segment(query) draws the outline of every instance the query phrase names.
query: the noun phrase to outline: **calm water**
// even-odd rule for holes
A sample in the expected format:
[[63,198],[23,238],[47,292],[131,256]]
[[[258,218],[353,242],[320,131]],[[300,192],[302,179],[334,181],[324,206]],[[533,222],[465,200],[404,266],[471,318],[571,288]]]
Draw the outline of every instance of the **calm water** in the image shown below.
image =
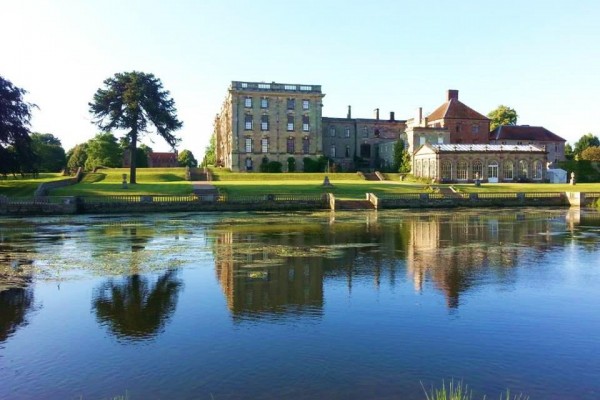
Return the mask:
[[97,216],[0,220],[0,399],[100,399],[127,393],[131,399],[371,399],[423,399],[422,383],[427,387],[453,377],[465,380],[479,398],[485,393],[493,399],[504,389],[526,393],[533,399],[600,399],[600,213],[534,209],[525,211],[503,210],[412,212],[297,213],[284,216],[273,214],[171,214],[131,217]]

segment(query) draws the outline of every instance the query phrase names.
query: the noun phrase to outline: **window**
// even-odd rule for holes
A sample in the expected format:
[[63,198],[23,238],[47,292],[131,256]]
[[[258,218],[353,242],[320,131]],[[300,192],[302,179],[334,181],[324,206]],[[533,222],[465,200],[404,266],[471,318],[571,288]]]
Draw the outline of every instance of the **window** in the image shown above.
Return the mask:
[[330,137],[335,137],[336,135],[336,128],[333,126],[332,125],[329,129]]
[[541,161],[537,160],[533,162],[533,179],[536,180],[541,180],[543,176],[542,163]]
[[455,130],[457,133],[461,132],[461,127],[460,123],[458,123],[455,128]]
[[302,142],[303,148],[303,153],[305,154],[309,154],[310,146],[310,142],[309,138],[305,137],[304,139],[303,137],[303,144]]
[[259,90],[260,89],[270,89],[271,87],[271,85],[270,84],[260,83],[258,85]]
[[421,177],[422,175],[422,162],[421,160],[417,160],[416,165],[416,175],[417,177]]
[[473,124],[471,128],[471,132],[474,134],[478,134],[479,132],[479,125],[477,124]]
[[372,145],[364,143],[366,144],[361,144],[360,149],[360,157],[365,158],[371,158],[371,146]]
[[430,168],[429,173],[429,177],[432,178],[436,178],[436,164],[435,160],[432,159],[430,162],[429,167]]
[[379,137],[380,133],[380,130],[379,129],[375,129],[374,134],[376,137]]
[[253,167],[252,159],[248,157],[245,162],[246,166],[246,170],[248,171],[252,171]]
[[300,86],[300,90],[303,91],[310,91],[312,90],[312,86]]
[[468,163],[463,160],[458,162],[457,169],[457,180],[467,180],[468,178]]
[[287,153],[292,154],[294,154],[295,150],[295,140],[293,137],[289,137],[287,140]]
[[295,90],[297,89],[295,85],[284,85],[284,89],[287,90]]
[[269,129],[269,116],[267,115],[262,115],[261,118],[261,131],[268,131]]
[[287,120],[287,131],[293,131],[294,129],[294,116],[292,115],[288,115]]
[[252,139],[250,138],[245,138],[245,152],[247,153],[251,153],[252,151]]
[[519,163],[519,178],[526,179],[528,178],[528,166],[527,161],[523,160],[520,160]]
[[244,82],[242,83],[241,84],[242,89],[243,88],[247,88],[248,86],[248,84]]
[[268,98],[264,97],[262,98],[261,99],[260,104],[261,108],[265,109],[268,108],[269,104],[269,102]]
[[424,136],[419,136],[419,145],[421,146],[425,144],[426,142],[426,137]]
[[265,138],[261,139],[261,149],[262,153],[268,153],[269,149],[269,140],[268,138]]
[[482,179],[483,177],[483,165],[481,161],[479,160],[475,160],[472,165],[472,173],[473,179]]
[[295,99],[291,98],[288,98],[287,101],[287,109],[290,110],[294,110],[295,108]]
[[444,139],[443,136],[438,136],[437,141],[438,144],[442,144],[444,143]]
[[310,104],[309,100],[302,100],[302,106],[303,110],[309,110],[309,106]]
[[350,129],[351,128],[347,127],[345,129],[345,137],[348,138],[350,137]]
[[448,181],[452,179],[452,165],[450,161],[443,161],[441,165],[441,179],[444,180],[448,180]]
[[303,115],[305,116],[302,116],[302,129],[304,132],[308,132],[310,127],[309,126],[309,118],[307,115]]
[[512,161],[506,161],[504,164],[504,180],[513,180],[514,178],[514,166]]
[[245,130],[252,130],[253,128],[253,116],[251,115],[245,115]]
[[252,106],[252,99],[251,97],[247,97],[245,98],[245,102],[244,104],[246,108],[251,108]]
[[350,157],[350,146],[348,145],[346,145],[345,150],[345,157],[348,157],[346,158]]
[[422,176],[425,177],[429,177],[429,159],[424,159],[423,161],[422,172]]
[[330,148],[330,155],[333,159],[334,158],[336,157],[336,148],[335,144],[332,144]]
[[368,137],[368,127],[364,126],[366,127],[363,127],[363,137]]

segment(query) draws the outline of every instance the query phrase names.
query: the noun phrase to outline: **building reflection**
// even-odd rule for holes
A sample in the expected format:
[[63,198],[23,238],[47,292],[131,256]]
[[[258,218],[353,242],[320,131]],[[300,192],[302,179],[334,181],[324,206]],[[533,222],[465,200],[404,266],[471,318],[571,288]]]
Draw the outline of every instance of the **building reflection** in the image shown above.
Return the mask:
[[370,281],[376,291],[383,284],[393,287],[406,276],[411,280],[416,291],[423,291],[430,286],[442,292],[450,309],[459,307],[461,294],[487,282],[486,277],[492,275],[494,280],[510,286],[516,279],[515,268],[525,257],[530,260],[542,259],[550,248],[564,245],[571,237],[563,233],[568,231],[568,223],[562,210],[545,212],[440,212],[384,214],[366,213],[355,216],[326,216],[322,220],[312,219],[291,225],[288,220],[271,221],[267,224],[247,223],[217,225],[213,234],[216,273],[226,298],[228,307],[234,316],[250,313],[257,317],[263,314],[318,314],[324,303],[324,280],[344,281],[350,294],[356,281],[363,283]]

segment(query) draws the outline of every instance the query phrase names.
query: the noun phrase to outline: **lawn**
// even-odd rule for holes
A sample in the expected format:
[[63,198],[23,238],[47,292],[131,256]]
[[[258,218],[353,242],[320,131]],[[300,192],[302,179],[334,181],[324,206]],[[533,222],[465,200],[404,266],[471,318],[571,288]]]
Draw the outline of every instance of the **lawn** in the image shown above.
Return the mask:
[[588,192],[600,192],[600,183],[584,183],[573,186],[569,184],[552,184],[530,183],[503,183],[493,184],[485,183],[478,187],[473,184],[465,184],[443,185],[446,186],[452,186],[458,191],[467,193],[486,192],[565,192],[569,191]]
[[0,195],[3,195],[11,197],[30,197],[41,183],[55,180],[66,179],[61,173],[40,173],[38,179],[28,178],[24,179],[19,176],[15,177],[9,175],[5,180],[2,176],[0,179]]
[[191,193],[192,189],[191,183],[185,180],[185,168],[139,168],[136,172],[138,184],[128,186],[127,190],[122,187],[122,176],[125,172],[129,176],[129,169],[121,168],[114,169],[103,169],[99,170],[95,173],[87,173],[79,184],[53,190],[50,194],[54,196],[89,196],[112,195],[182,195]]

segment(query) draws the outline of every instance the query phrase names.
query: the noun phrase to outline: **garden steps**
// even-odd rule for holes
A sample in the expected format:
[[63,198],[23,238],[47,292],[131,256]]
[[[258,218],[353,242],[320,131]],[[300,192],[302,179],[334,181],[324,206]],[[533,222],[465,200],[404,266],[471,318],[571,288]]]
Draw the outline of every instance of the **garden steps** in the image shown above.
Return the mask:
[[364,173],[365,179],[365,180],[370,181],[381,181],[380,177],[375,173]]

